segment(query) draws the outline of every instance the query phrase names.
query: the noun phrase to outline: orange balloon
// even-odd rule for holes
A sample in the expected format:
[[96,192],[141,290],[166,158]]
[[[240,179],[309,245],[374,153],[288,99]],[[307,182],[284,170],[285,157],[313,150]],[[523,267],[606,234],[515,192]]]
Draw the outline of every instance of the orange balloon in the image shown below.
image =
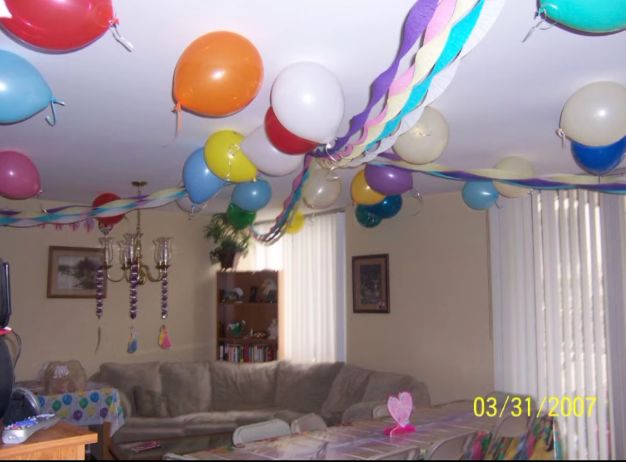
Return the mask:
[[173,94],[175,101],[187,110],[206,116],[226,116],[241,110],[252,101],[260,89],[263,77],[263,63],[260,55],[252,43],[240,35],[225,31],[207,33],[194,41],[184,50],[178,61],[175,72]]

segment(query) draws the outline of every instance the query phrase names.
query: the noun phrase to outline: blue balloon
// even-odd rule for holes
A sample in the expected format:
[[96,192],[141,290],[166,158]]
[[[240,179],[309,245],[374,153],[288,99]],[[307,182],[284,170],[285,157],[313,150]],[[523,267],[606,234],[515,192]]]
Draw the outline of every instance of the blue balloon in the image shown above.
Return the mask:
[[564,25],[577,30],[593,33],[609,33],[618,31],[626,28],[626,6],[622,0],[540,0],[540,12],[542,12],[549,18]]
[[51,90],[37,69],[22,57],[8,51],[0,50],[0,124],[10,124],[22,121],[31,117],[45,108],[53,99]]
[[204,148],[199,148],[186,158],[183,170],[183,179],[185,188],[192,203],[196,204],[200,204],[206,201],[212,197],[225,186],[227,182],[213,174],[208,167],[204,159]]
[[271,188],[268,182],[259,178],[256,181],[240,183],[235,186],[233,193],[230,201],[242,209],[249,212],[255,212],[268,204],[271,198]]
[[357,220],[359,224],[366,228],[372,228],[378,226],[382,220],[381,217],[370,212],[368,206],[362,205],[357,205],[355,211],[355,215]]
[[394,216],[401,210],[402,206],[402,196],[400,195],[386,196],[382,201],[374,205],[366,206],[366,209],[371,213],[384,219],[390,218]]
[[612,144],[604,146],[589,146],[581,144],[572,140],[571,143],[571,151],[574,158],[578,165],[584,170],[595,175],[602,175],[608,173],[619,165],[623,159],[626,151],[626,136],[620,140]]
[[462,194],[464,202],[471,208],[477,210],[485,210],[491,207],[497,201],[499,194],[492,181],[473,181],[466,183],[463,189]]

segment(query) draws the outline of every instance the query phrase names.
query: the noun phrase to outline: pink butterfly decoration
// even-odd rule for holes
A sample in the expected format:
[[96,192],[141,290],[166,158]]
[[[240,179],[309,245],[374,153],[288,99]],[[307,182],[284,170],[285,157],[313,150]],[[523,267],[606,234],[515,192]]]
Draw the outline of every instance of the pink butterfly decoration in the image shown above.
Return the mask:
[[415,427],[410,424],[410,417],[413,410],[413,403],[411,394],[407,392],[402,392],[396,397],[391,395],[388,399],[387,406],[389,413],[397,425],[385,429],[384,434],[390,436],[405,433],[415,432]]

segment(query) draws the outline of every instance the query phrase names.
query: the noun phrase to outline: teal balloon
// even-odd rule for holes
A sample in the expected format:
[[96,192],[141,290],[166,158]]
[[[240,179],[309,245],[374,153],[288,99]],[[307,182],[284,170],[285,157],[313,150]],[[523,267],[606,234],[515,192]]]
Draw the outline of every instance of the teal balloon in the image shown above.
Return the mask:
[[224,187],[228,183],[215,175],[211,171],[206,164],[204,157],[204,148],[199,148],[187,157],[183,169],[183,181],[186,190],[192,203],[197,205],[205,202],[211,198]]
[[246,228],[251,225],[254,221],[256,217],[256,212],[252,212],[244,210],[232,203],[230,203],[227,209],[226,215],[228,221],[234,228],[238,230],[242,230]]
[[233,193],[231,197],[231,202],[246,211],[255,212],[261,209],[267,205],[271,198],[271,188],[268,182],[264,180],[257,180],[252,182],[240,183],[235,186]]
[[609,33],[618,31],[626,28],[626,0],[540,0],[540,12],[542,12],[550,19],[556,22],[576,30],[592,33]]
[[369,212],[382,218],[387,219],[397,215],[401,209],[403,203],[401,195],[386,196],[382,201],[374,205],[366,206]]
[[462,195],[464,202],[471,208],[477,210],[486,210],[496,203],[499,196],[499,194],[492,181],[474,181],[470,182],[467,182],[463,188]]
[[25,59],[13,53],[0,49],[0,124],[10,124],[22,121],[31,117],[45,108],[53,99],[51,89],[37,69]]
[[367,206],[362,205],[358,205],[355,210],[355,216],[359,224],[366,228],[372,228],[380,224],[382,220],[381,216],[376,215],[369,211]]

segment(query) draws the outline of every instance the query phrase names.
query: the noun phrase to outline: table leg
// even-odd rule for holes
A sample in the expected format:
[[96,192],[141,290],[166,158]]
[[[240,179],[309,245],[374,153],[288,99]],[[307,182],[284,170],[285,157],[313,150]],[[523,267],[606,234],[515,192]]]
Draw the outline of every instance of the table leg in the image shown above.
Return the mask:
[[101,442],[102,452],[102,460],[115,460],[110,450],[110,443],[111,445],[110,436],[110,432],[111,426],[110,422],[104,422],[102,426],[102,438]]

